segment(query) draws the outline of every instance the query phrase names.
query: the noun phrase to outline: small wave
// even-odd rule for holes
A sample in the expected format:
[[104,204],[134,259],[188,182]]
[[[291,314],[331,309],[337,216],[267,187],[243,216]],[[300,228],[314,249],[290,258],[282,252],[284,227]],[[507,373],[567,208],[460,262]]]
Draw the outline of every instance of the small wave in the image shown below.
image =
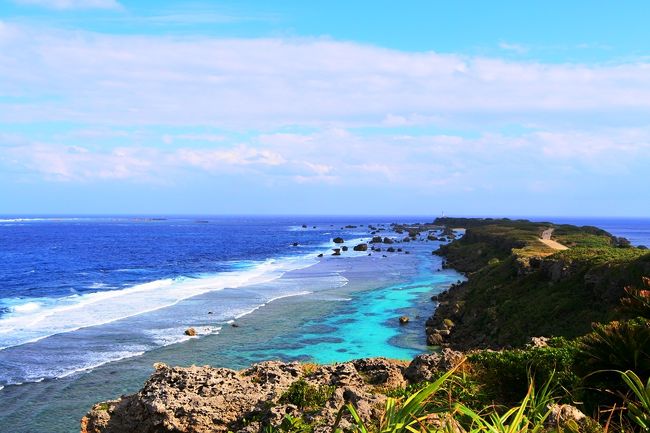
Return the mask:
[[40,303],[36,302],[27,302],[27,303],[10,307],[9,311],[22,314],[35,312],[35,311],[39,310],[42,306]]
[[141,351],[139,352],[115,352],[116,356],[103,360],[90,363],[81,367],[75,368],[62,373],[56,376],[56,378],[64,378],[76,374],[91,370],[105,364],[137,356],[141,356],[146,352]]
[[311,255],[267,260],[248,268],[194,278],[186,277],[158,280],[117,290],[103,291],[80,295],[73,295],[62,298],[48,298],[36,300],[16,299],[2,300],[3,304],[9,304],[9,313],[0,317],[0,350],[19,345],[34,342],[53,335],[74,331],[87,327],[101,325],[174,305],[185,299],[209,292],[267,282],[278,278],[287,271],[299,269],[318,263]]

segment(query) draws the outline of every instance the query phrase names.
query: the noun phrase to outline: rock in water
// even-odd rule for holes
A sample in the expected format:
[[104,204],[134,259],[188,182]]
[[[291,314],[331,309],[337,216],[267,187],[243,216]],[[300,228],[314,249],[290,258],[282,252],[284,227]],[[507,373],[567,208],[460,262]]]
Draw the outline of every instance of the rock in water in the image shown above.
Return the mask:
[[190,336],[196,336],[197,334],[195,329],[193,328],[189,328],[184,331],[184,333],[185,335]]
[[338,244],[343,243],[345,242],[343,238],[339,237],[337,237],[333,239],[333,242]]
[[339,248],[335,248],[333,249],[334,253],[331,255],[336,256],[340,256],[341,254],[341,249]]
[[367,251],[368,247],[368,245],[364,243],[363,244],[359,244],[354,247],[353,250],[356,251]]
[[401,316],[399,319],[400,324],[407,324],[409,321],[410,320],[408,316]]

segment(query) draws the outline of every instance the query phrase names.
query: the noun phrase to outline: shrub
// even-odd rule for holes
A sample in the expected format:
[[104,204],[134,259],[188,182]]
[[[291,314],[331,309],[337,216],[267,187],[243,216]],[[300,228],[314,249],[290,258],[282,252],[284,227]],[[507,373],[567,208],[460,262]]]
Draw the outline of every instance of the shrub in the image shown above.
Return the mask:
[[485,384],[486,389],[491,391],[495,400],[512,403],[517,401],[521,396],[526,394],[529,381],[531,379],[538,383],[545,383],[550,382],[553,388],[563,388],[569,390],[575,388],[579,382],[579,378],[574,371],[575,360],[577,353],[577,348],[574,343],[555,339],[561,346],[538,348],[506,350],[497,352],[489,351],[482,351],[469,356],[469,361],[476,369],[481,381]]
[[642,277],[643,284],[643,288],[640,289],[632,286],[628,286],[624,288],[626,296],[620,300],[625,309],[631,313],[645,318],[650,320],[650,278],[646,277]]
[[622,402],[620,396],[628,390],[617,371],[623,371],[632,370],[644,377],[650,376],[650,321],[640,318],[621,322],[616,321],[608,324],[595,324],[591,333],[579,339],[579,350],[576,364],[577,372],[582,375],[585,388],[585,403],[588,408],[594,410],[599,406],[610,406],[616,403],[620,406]]
[[294,404],[300,409],[317,410],[323,407],[332,396],[335,390],[335,386],[315,386],[310,384],[303,379],[299,379],[291,384],[287,391],[280,397],[280,402]]

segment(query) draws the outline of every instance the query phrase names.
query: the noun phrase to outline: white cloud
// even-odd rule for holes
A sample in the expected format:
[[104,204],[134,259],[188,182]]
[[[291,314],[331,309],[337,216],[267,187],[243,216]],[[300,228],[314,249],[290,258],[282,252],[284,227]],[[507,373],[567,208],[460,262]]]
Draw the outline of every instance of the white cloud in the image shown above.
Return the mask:
[[389,135],[369,137],[334,128],[307,134],[262,134],[244,143],[219,142],[216,147],[199,148],[183,146],[164,149],[148,146],[119,147],[106,150],[90,146],[71,146],[32,142],[14,137],[0,137],[0,144],[5,144],[0,159],[6,166],[19,167],[28,175],[59,181],[84,181],[125,180],[143,182],[178,182],[189,174],[228,175],[243,175],[261,180],[306,183],[354,184],[378,187],[426,188],[444,186],[447,191],[497,190],[501,188],[528,188],[532,193],[567,187],[561,180],[578,176],[583,178],[617,176],[650,159],[650,128],[609,131],[605,134],[576,131],[559,132],[535,131],[515,137],[492,133],[473,138],[446,134],[407,137]]
[[25,177],[61,181],[100,181],[177,182],[192,176],[238,175],[269,184],[280,182],[370,187],[375,191],[395,187],[407,192],[434,190],[461,194],[473,193],[548,194],[580,185],[590,189],[594,179],[611,179],[650,159],[650,64],[639,62],[614,65],[579,65],[545,64],[433,53],[410,53],[324,39],[176,39],[164,37],[120,36],[32,29],[4,23],[0,28],[0,96],[0,122],[33,125],[36,137],[40,123],[82,124],[79,130],[40,140],[25,134],[22,140],[0,136],[0,163]]
[[502,50],[511,51],[517,54],[524,54],[528,52],[530,48],[526,46],[521,44],[504,42],[500,42],[498,47],[502,49]]
[[37,6],[53,9],[65,10],[80,9],[122,9],[122,6],[116,0],[14,0],[15,3],[24,5]]
[[410,53],[357,44],[318,39],[181,39],[63,32],[12,26],[12,41],[0,42],[0,92],[32,99],[32,103],[2,104],[0,120],[6,122],[65,121],[112,125],[206,125],[239,128],[263,128],[285,125],[401,125],[474,122],[478,117],[483,122],[515,117],[522,123],[582,114],[633,112],[639,114],[650,114],[650,65],[642,63],[614,65],[557,65],[432,53]]

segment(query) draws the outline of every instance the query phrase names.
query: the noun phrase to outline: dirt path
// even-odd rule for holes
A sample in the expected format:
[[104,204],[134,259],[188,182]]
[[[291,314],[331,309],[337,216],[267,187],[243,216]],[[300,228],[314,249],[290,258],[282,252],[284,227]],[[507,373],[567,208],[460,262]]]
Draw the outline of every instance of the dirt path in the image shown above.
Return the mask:
[[540,241],[549,247],[556,250],[565,250],[569,248],[563,245],[558,242],[551,239],[552,234],[554,230],[552,227],[548,229],[543,231],[540,237]]

